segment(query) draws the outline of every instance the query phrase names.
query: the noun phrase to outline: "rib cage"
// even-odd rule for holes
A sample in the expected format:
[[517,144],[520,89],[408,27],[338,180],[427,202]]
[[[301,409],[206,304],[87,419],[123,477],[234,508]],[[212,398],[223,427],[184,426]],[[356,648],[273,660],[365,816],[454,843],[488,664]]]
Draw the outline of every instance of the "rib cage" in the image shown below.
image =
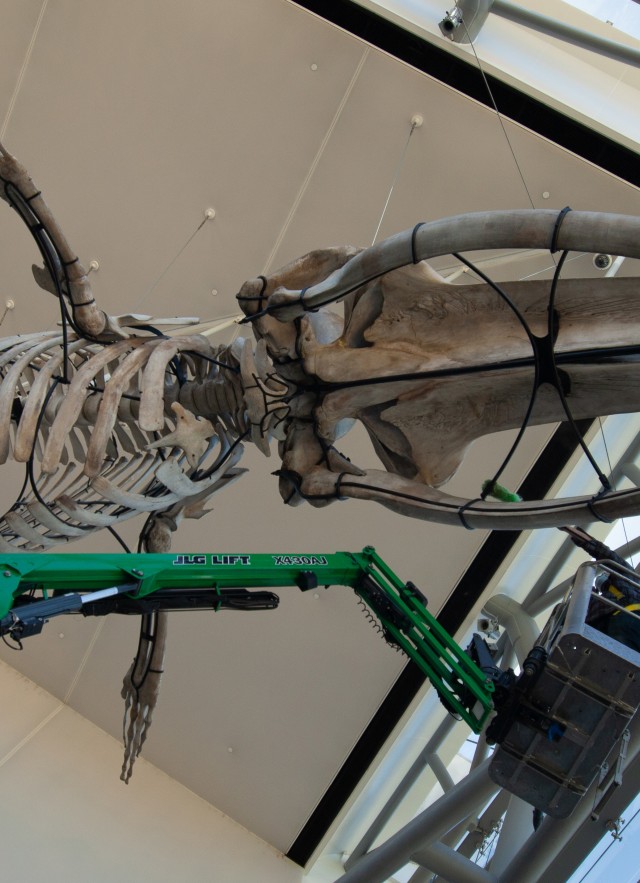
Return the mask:
[[[0,551],[42,551],[115,525],[142,512],[152,514],[168,510],[174,517],[190,503],[198,504],[245,471],[234,468],[243,451],[239,439],[248,432],[238,358],[227,348],[214,349],[199,334],[177,338],[137,337],[105,345],[72,335],[65,341],[59,331],[15,336],[0,342],[0,463],[11,458],[26,465],[23,492],[0,520]],[[184,452],[178,447],[147,449],[171,431],[169,405],[183,400],[190,411],[209,418],[214,431],[196,472],[188,469]]]

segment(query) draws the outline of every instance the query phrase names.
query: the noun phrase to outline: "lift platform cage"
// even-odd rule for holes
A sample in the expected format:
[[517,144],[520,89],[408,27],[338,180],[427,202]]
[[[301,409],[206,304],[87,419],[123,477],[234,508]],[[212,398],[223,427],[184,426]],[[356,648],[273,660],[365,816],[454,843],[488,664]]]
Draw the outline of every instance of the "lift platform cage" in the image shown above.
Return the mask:
[[[622,578],[640,594],[640,582],[636,573],[625,569],[623,575],[619,564],[610,560],[583,564],[578,570],[565,600],[555,608],[534,649],[545,651],[546,661],[521,705],[516,719],[494,754],[489,769],[492,780],[553,818],[567,818],[597,777],[601,780],[622,755],[628,739],[628,726],[640,703],[640,619],[634,605],[624,607],[602,594],[599,589],[610,577]],[[606,632],[625,635],[626,645]]]

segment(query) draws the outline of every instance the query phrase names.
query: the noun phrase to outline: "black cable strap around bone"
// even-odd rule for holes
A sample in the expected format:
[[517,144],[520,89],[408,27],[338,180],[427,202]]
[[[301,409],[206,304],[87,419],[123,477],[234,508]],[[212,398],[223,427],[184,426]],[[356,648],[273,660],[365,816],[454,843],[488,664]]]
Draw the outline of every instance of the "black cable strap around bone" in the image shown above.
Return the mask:
[[554,226],[550,247],[550,252],[553,254],[558,251],[558,239],[561,226],[566,215],[572,210],[570,206],[565,206],[559,213]]
[[236,300],[241,301],[261,301],[265,299],[264,291],[265,291],[268,280],[264,275],[260,274],[255,278],[263,280],[263,284],[259,293],[255,295],[241,295],[239,292],[236,296]]
[[427,222],[418,222],[414,227],[412,231],[411,238],[411,248],[412,262],[415,266],[420,260],[416,254],[416,237],[419,230]]
[[[143,615],[141,619],[141,626],[138,646],[131,673],[131,683],[136,695],[136,701],[139,701],[139,692],[144,685],[149,674],[153,671],[150,667],[151,661],[157,640],[157,611]],[[140,674],[140,679],[136,681],[134,678],[137,667],[140,662],[144,662],[144,667]],[[146,646],[142,647],[145,642]]]
[[571,392],[571,380],[567,372],[557,367],[555,348],[559,327],[559,318],[556,310],[551,310],[549,318],[549,332],[544,336],[539,336],[532,333],[530,339],[538,372],[536,380],[537,388],[546,383],[555,388],[561,399]]
[[463,527],[467,530],[472,531],[476,529],[466,520],[465,515],[465,511],[475,504],[479,502],[483,502],[483,497],[478,498],[469,500],[462,506],[457,510],[457,514]]
[[613,520],[602,515],[597,511],[595,507],[598,500],[606,496],[610,490],[610,488],[603,487],[600,492],[586,502],[587,507],[596,520],[602,523],[611,524]]
[[[555,345],[559,329],[559,318],[554,308],[556,288],[560,271],[568,252],[565,250],[556,268],[551,287],[548,309],[548,326],[547,333],[543,338],[534,334],[524,316],[502,288],[460,254],[453,254],[496,291],[514,313],[528,337],[532,347],[535,373],[533,387],[526,415],[516,439],[493,479],[493,484],[498,480],[519,444],[526,428],[536,399],[538,388],[546,382],[555,388],[569,423],[573,428],[579,444],[600,480],[604,492],[611,490],[610,483],[598,465],[580,436],[566,399],[571,390],[570,375],[557,367]],[[559,214],[554,229],[551,246],[552,251],[556,249],[559,229],[566,214],[572,209],[566,206]],[[592,510],[595,517],[602,521],[596,512]],[[463,525],[468,527],[462,514]],[[481,500],[487,495],[483,494]]]
[[259,293],[257,297],[258,303],[258,311],[262,310],[262,301],[266,299],[265,293],[268,282],[267,277],[261,274],[256,278],[262,280],[262,286]]
[[338,476],[335,486],[335,498],[340,501],[344,501],[348,498],[341,495],[340,491],[342,482],[344,478],[348,473],[344,472],[340,472]]
[[577,427],[567,399],[571,389],[570,379],[568,374],[557,367],[554,347],[559,327],[559,322],[555,308],[555,297],[562,267],[569,251],[564,250],[557,264],[551,286],[548,307],[548,329],[545,341],[551,341],[551,368],[555,378],[550,381],[556,388],[563,410],[576,438],[577,443],[593,468],[601,484],[603,493],[612,489],[608,478],[600,468],[595,460]]
[[95,297],[89,300],[81,303],[77,303],[72,300],[70,300],[72,311],[77,308],[82,307],[96,303]]
[[[416,237],[420,228],[424,226],[426,222],[419,222],[413,228],[411,236],[411,258],[414,265],[420,262],[421,259],[417,256],[416,249]],[[298,302],[305,310],[305,312],[317,312],[319,308],[307,308],[304,302],[304,298],[309,287],[306,287],[301,290],[298,298]],[[346,292],[341,295],[342,297],[351,292]],[[375,276],[371,278],[378,278]],[[355,287],[361,287],[359,285]]]
[[[541,381],[541,363],[544,353],[540,345],[542,341],[534,335],[525,317],[505,290],[470,261],[461,254],[454,252],[453,256],[459,260],[494,290],[516,317],[528,339],[532,348],[534,374],[532,387],[526,412],[518,433],[510,449],[492,480],[493,485],[498,481],[519,445],[526,430],[536,401],[538,391]],[[461,520],[466,529],[473,529],[466,523],[462,513]],[[551,343],[551,350],[550,359],[553,364],[553,343]],[[474,501],[470,501],[465,505],[469,506]],[[484,500],[484,496],[480,496],[480,500]]]

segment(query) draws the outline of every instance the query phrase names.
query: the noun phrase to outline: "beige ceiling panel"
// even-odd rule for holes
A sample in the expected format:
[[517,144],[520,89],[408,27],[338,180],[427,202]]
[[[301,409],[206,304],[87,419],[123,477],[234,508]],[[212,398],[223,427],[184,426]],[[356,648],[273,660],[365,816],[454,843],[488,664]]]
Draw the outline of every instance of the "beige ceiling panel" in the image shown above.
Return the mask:
[[[512,147],[536,207],[561,209],[567,204],[573,209],[634,214],[640,213],[640,189],[597,167],[539,136],[535,135],[518,125],[507,123],[506,127]],[[545,192],[549,194],[547,198],[542,197]]]
[[[0,201],[0,318],[0,336],[10,336],[15,333],[53,329],[59,317],[59,310],[55,298],[37,287],[31,271],[32,264],[42,264],[37,247],[18,216],[4,201]],[[14,309],[5,312],[5,307],[8,300],[14,302]]]
[[0,134],[2,134],[11,107],[12,99],[19,84],[20,74],[31,47],[32,36],[37,26],[40,12],[43,5],[43,0],[4,0],[2,7],[2,29],[0,33]]
[[[49,6],[7,130],[7,145],[28,164],[82,258],[100,260],[99,292],[113,310],[146,309],[156,314],[210,309],[212,287],[231,298],[243,280],[261,270],[364,51],[355,40],[287,3],[176,2],[90,4],[69,0]],[[198,228],[208,207],[216,209],[216,219],[198,232],[193,246],[182,250]],[[220,297],[217,309],[227,312],[232,302]]]
[[10,650],[4,643],[0,645],[0,658],[37,683],[59,699],[64,701],[73,685],[84,658],[91,647],[101,623],[97,620],[89,620],[77,615],[73,617],[62,617],[46,625],[40,636],[31,636],[23,641],[23,650],[19,653]]
[[42,725],[60,706],[59,701],[36,685],[33,681],[18,673],[4,662],[0,662],[0,692],[4,708],[6,709],[0,729],[0,764],[5,763],[12,753]]
[[301,869],[287,860],[150,765],[142,762],[137,771],[137,779],[127,787],[111,771],[118,762],[119,748],[114,740],[69,709],[64,709],[3,765],[0,771],[0,784],[11,797],[11,810],[3,816],[3,832],[9,845],[3,860],[3,875],[10,880],[45,880],[62,883],[71,879],[111,883],[115,880],[136,880],[169,883],[178,879],[188,881],[217,880],[236,883],[259,879],[262,883],[292,883],[301,879]]
[[[477,103],[376,50],[371,50],[297,211],[295,218],[275,263],[280,263],[319,244],[309,237],[316,234],[318,219],[325,219],[319,242],[323,245],[346,243],[370,245],[384,211],[378,240],[423,221],[467,212],[513,208],[564,206],[568,201],[576,208],[606,209],[626,204],[631,212],[638,210],[638,190],[520,126],[499,119],[493,110]],[[411,120],[415,114],[423,115],[424,125],[415,129],[408,142]],[[385,205],[393,184],[393,192],[385,210]]]
[[[321,244],[371,244],[391,187],[395,183],[378,239],[407,228],[418,222],[467,211],[527,205],[526,194],[516,170],[495,114],[447,87],[372,48],[298,210],[278,263],[315,245],[308,232],[314,232],[314,219],[324,218]],[[415,129],[407,145],[412,119],[417,113],[425,119],[422,127]],[[495,187],[495,172],[500,174],[501,186]]]

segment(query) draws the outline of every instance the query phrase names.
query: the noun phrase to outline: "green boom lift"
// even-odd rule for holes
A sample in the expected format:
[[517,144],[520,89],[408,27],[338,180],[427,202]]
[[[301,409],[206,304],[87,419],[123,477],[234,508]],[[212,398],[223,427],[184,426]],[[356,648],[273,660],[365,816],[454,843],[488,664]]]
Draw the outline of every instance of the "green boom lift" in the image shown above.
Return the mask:
[[[555,818],[566,818],[602,770],[614,744],[626,745],[623,737],[640,702],[640,651],[613,639],[588,615],[594,600],[601,605],[607,596],[596,591],[600,570],[621,590],[632,583],[633,592],[640,591],[637,575],[611,557],[616,553],[574,528],[580,546],[604,561],[581,565],[568,598],[558,605],[518,673],[496,667],[493,648],[477,633],[465,652],[428,611],[426,598],[412,582],[403,582],[370,546],[360,553],[304,554],[10,554],[0,553],[0,636],[21,646],[24,638],[39,633],[50,618],[71,613],[99,616],[114,613],[143,615],[162,610],[261,610],[277,608],[280,599],[270,589],[289,586],[305,591],[321,586],[340,585],[350,587],[377,618],[386,641],[403,651],[431,682],[446,708],[479,734],[495,710],[485,734],[488,744],[498,744],[488,772],[495,782]],[[614,603],[614,614],[636,618],[636,614]]]
[[57,615],[79,612],[85,615],[142,614],[158,610],[255,610],[276,608],[280,600],[273,592],[249,590],[293,586],[305,591],[321,586],[340,585],[351,587],[379,619],[385,639],[412,659],[434,686],[446,707],[467,722],[474,732],[480,732],[493,708],[494,684],[490,667],[482,667],[461,649],[427,609],[425,596],[410,582],[402,582],[370,546],[360,553],[308,554],[115,554],[95,555],[73,554],[0,554],[0,634],[20,644],[23,638],[39,633],[46,622]]

